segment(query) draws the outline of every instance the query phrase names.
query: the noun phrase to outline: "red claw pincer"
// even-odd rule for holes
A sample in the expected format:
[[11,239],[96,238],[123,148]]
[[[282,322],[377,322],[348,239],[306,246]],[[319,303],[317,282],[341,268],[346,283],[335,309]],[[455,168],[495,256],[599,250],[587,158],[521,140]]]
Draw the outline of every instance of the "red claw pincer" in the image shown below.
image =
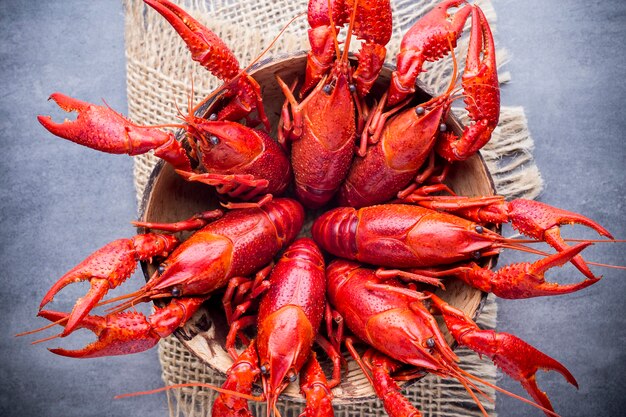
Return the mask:
[[[435,61],[450,53],[450,47],[455,47],[457,41],[461,34],[467,19],[473,8],[464,0],[446,0],[437,5],[428,13],[415,23],[402,39],[401,50],[397,57],[397,70],[393,72],[388,98],[388,106],[395,106],[415,91],[415,81],[422,69],[423,64],[427,61]],[[449,15],[448,10],[455,7],[460,7],[453,16]]]
[[200,64],[220,79],[229,84],[224,98],[226,102],[219,110],[217,116],[219,120],[230,120],[234,121],[244,118],[253,125],[259,122],[250,118],[250,113],[256,109],[259,118],[269,133],[270,126],[263,107],[260,86],[253,78],[244,73],[240,75],[240,68],[236,57],[221,39],[214,33],[176,5],[166,0],[144,0],[144,2],[158,12],[170,23],[186,44],[192,55],[192,59]]
[[39,122],[49,131],[53,134],[89,148],[113,154],[120,154],[139,155],[154,149],[155,155],[170,163],[176,168],[188,171],[192,170],[190,162],[184,150],[173,134],[164,132],[154,128],[144,127],[133,124],[123,116],[108,107],[95,105],[58,93],[54,93],[49,97],[64,110],[68,112],[74,111],[78,113],[77,119],[73,121],[66,120],[61,123],[56,123],[48,116],[38,116]]
[[167,256],[179,243],[175,236],[160,234],[150,233],[148,234],[138,235],[130,239],[119,239],[109,243],[92,254],[58,280],[45,295],[40,305],[40,309],[50,302],[59,291],[69,284],[80,281],[89,280],[91,287],[88,293],[77,301],[71,313],[66,317],[67,321],[61,336],[66,336],[78,327],[81,321],[106,294],[108,290],[116,287],[126,280],[135,269],[138,260],[147,260],[156,256]]
[[[168,336],[191,317],[207,297],[189,297],[174,300],[164,308],[159,308],[148,318],[138,312],[121,312],[110,314],[105,317],[88,315],[79,322],[76,328],[85,328],[95,333],[97,337],[96,341],[81,349],[71,350],[58,348],[49,350],[53,353],[63,356],[78,358],[89,358],[105,356],[122,355],[141,352],[153,347],[163,337]],[[62,322],[68,318],[68,313],[43,310],[38,315],[63,326]]]
[[472,28],[468,53],[464,72],[462,78],[462,84],[468,113],[472,123],[465,127],[461,138],[457,138],[454,134],[450,133],[445,134],[437,147],[437,153],[449,161],[461,161],[466,159],[483,147],[489,140],[493,131],[498,124],[500,112],[500,92],[497,71],[494,40],[486,18],[482,10],[478,6],[473,6],[472,19]]

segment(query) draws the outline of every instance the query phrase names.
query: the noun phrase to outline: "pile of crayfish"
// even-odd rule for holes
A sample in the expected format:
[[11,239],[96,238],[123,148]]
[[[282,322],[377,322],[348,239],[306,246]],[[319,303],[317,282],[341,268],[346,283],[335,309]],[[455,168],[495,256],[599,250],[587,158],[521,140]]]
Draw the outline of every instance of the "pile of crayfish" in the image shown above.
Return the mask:
[[[506,299],[566,294],[585,288],[599,281],[580,254],[592,241],[571,245],[560,236],[560,225],[577,223],[590,227],[608,239],[614,239],[604,227],[581,215],[529,200],[506,201],[500,196],[460,197],[444,183],[451,166],[474,155],[490,138],[499,118],[500,103],[493,37],[481,8],[464,0],[444,0],[415,24],[404,36],[388,90],[379,98],[370,93],[385,60],[392,19],[389,0],[310,0],[308,10],[310,50],[303,79],[291,85],[276,79],[285,96],[275,140],[263,104],[261,87],[241,66],[223,41],[179,7],[166,0],[143,0],[166,19],[185,41],[194,59],[223,81],[207,114],[200,116],[192,108],[182,123],[169,125],[184,130],[184,141],[160,127],[136,125],[113,110],[54,92],[50,98],[65,111],[78,113],[76,120],[57,123],[42,115],[38,121],[52,134],[101,151],[136,155],[152,151],[187,181],[202,182],[216,189],[223,206],[174,223],[133,222],[139,227],[157,231],[111,242],[89,256],[57,281],[42,299],[39,315],[62,327],[61,338],[82,327],[94,331],[98,340],[79,350],[50,349],[54,353],[79,359],[144,351],[185,324],[203,303],[220,291],[229,330],[224,346],[234,361],[212,410],[215,416],[249,416],[248,401],[254,384],[260,381],[269,414],[287,385],[297,380],[307,401],[304,415],[332,415],[332,388],[341,383],[344,347],[357,362],[391,416],[420,416],[420,412],[401,395],[397,382],[430,373],[459,380],[481,408],[478,384],[485,382],[461,369],[434,316],[438,316],[457,343],[491,359],[502,371],[521,383],[541,411],[555,415],[547,395],[538,388],[534,375],[539,369],[560,372],[573,386],[578,383],[565,366],[513,335],[480,329],[471,318],[433,293],[449,276]],[[449,87],[441,95],[416,103],[415,84],[424,64],[451,54],[454,66]],[[524,246],[529,241],[544,241],[557,251],[535,262],[509,265],[492,272],[483,262],[506,248],[538,253]],[[130,276],[139,261],[156,262],[157,269],[140,291],[105,302],[104,296]],[[63,287],[78,281],[89,281],[90,288],[69,313],[43,309]],[[564,285],[544,280],[545,271],[570,262],[586,277],[581,282]],[[457,136],[446,124],[453,103],[462,97],[472,122]],[[468,20],[472,19],[465,67],[460,77],[454,50]],[[490,227],[508,222],[528,240],[504,238]],[[158,300],[164,304],[148,317],[131,309],[134,304]],[[334,363],[328,379],[312,348],[316,343]],[[305,221],[305,209],[321,213],[313,222],[310,237],[297,238]],[[105,316],[91,315],[92,309],[112,301],[119,303]],[[348,51],[352,35],[362,41],[355,60],[349,60]],[[341,51],[336,32],[348,26]],[[183,242],[173,234],[183,231],[194,232]]]

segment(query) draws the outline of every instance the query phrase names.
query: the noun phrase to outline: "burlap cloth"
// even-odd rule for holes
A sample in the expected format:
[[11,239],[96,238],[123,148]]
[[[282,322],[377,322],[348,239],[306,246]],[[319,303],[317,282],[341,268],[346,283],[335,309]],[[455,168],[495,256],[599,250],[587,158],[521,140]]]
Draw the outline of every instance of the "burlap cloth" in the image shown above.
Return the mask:
[[[130,119],[140,124],[164,124],[176,121],[177,110],[175,104],[185,108],[193,76],[196,103],[220,83],[191,59],[186,46],[163,18],[139,0],[124,0],[126,11],[127,92]],[[213,0],[187,0],[176,2],[221,37],[235,53],[243,66],[247,65],[275,36],[289,19],[306,10],[307,0],[242,2]],[[535,198],[542,188],[542,181],[531,154],[533,143],[528,131],[523,108],[503,106],[499,125],[490,143],[481,151],[492,175],[498,192],[510,198],[516,197]],[[428,376],[405,390],[404,394],[428,417],[481,415],[474,402],[456,380]],[[161,341],[159,349],[163,380],[167,384],[201,381],[220,385],[225,378],[201,363],[173,336]],[[402,36],[417,18],[429,10],[439,0],[395,0],[393,4],[394,34],[388,46],[389,60],[392,64]],[[209,414],[215,393],[209,390],[190,388],[169,393],[170,416],[204,416]],[[267,56],[308,50],[306,18],[299,18],[285,33]],[[483,360],[467,349],[457,349],[462,368],[495,384],[497,371],[491,362]],[[434,64],[420,78],[435,91],[440,91],[448,85],[452,64],[447,59]],[[334,407],[337,416],[371,416],[386,415],[378,400]],[[139,202],[149,175],[156,161],[152,154],[135,157],[135,182]],[[478,322],[482,328],[495,328],[497,305],[490,295]],[[284,402],[280,408],[283,416],[296,416],[301,412],[302,403]],[[495,33],[496,16],[490,1],[476,1],[485,12]],[[251,403],[254,416],[265,412],[263,404]],[[489,414],[495,416],[495,402],[482,401]],[[500,66],[506,61],[506,54],[499,49],[498,62]],[[500,71],[500,82],[508,81],[509,75]],[[485,393],[495,399],[494,390],[486,388]],[[459,51],[465,51],[465,39],[460,42]]]

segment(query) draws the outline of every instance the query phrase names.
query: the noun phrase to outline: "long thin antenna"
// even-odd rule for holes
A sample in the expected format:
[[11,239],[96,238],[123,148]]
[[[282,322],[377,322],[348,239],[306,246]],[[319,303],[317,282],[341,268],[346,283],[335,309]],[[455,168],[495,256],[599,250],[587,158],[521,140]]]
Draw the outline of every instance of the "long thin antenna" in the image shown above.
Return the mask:
[[337,36],[336,26],[334,22],[332,10],[332,1],[328,0],[328,10],[329,24],[331,29],[333,33],[333,40],[335,48],[336,56],[336,60],[340,60],[341,56],[340,50],[339,49],[339,45],[338,41]]
[[351,39],[352,35],[352,32],[355,20],[356,19],[357,1],[355,1],[354,6],[350,20],[350,21],[346,38],[344,45],[344,49],[342,58],[342,62],[347,62],[348,53]]
[[559,414],[540,405],[532,401],[513,393],[502,388],[470,373],[460,368],[459,367],[458,371],[463,374],[470,378],[475,380],[482,384],[483,384],[504,394],[520,401],[528,404],[545,412],[555,416],[560,417]]
[[116,399],[127,398],[136,396],[149,395],[169,390],[190,387],[208,388],[220,393],[235,396],[249,400],[259,402],[264,401],[263,396],[254,396],[234,391],[221,388],[211,384],[197,382],[199,383],[185,383],[170,385],[158,388],[152,390],[142,391],[117,395],[113,398]]

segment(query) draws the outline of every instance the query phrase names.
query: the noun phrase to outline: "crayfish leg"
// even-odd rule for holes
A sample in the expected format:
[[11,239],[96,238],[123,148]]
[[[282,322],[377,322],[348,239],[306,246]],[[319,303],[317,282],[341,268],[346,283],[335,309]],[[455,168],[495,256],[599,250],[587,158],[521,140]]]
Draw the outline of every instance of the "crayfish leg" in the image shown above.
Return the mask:
[[334,413],[332,402],[333,397],[325,375],[317,359],[315,352],[311,352],[311,355],[303,367],[300,373],[300,388],[302,393],[306,399],[306,405],[304,410],[300,417],[332,417]]
[[220,209],[216,209],[194,214],[188,219],[182,221],[171,223],[144,222],[140,221],[135,221],[131,222],[134,226],[171,232],[189,231],[196,230],[215,220],[220,219],[223,215],[223,211]]
[[[244,394],[251,394],[254,382],[259,378],[261,372],[258,366],[258,356],[256,347],[256,343],[253,339],[246,350],[244,350],[227,372],[227,378],[222,387],[223,389],[238,392]],[[253,417],[251,412],[250,412],[247,399],[231,394],[221,393],[214,401],[212,409],[212,416],[217,417],[228,417],[232,416],[245,417]]]

